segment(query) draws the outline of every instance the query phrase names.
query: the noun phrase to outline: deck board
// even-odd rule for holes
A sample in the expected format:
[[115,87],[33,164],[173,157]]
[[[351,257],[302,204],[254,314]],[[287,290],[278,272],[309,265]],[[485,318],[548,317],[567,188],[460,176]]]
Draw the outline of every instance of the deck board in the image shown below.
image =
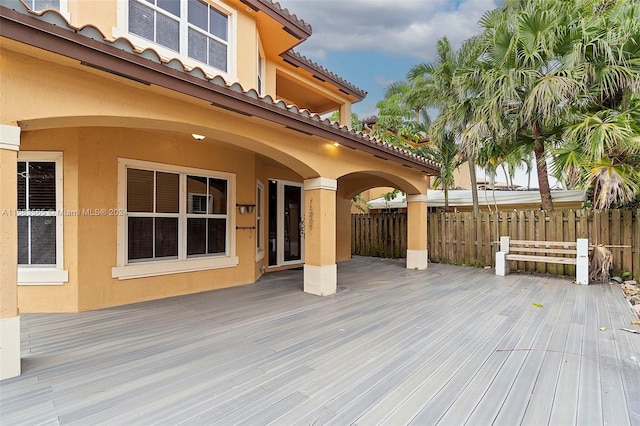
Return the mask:
[[579,286],[568,280],[542,275],[514,274],[497,278],[491,270],[433,264],[425,271],[407,270],[401,261],[357,257],[338,266],[338,293],[321,298],[302,293],[302,271],[295,270],[266,274],[257,284],[77,314],[22,314],[21,321],[23,376],[0,382],[0,423],[4,425],[41,424],[238,424],[249,425],[330,424],[389,425],[470,424],[640,424],[640,337],[618,329],[631,326],[632,313],[618,286],[606,284]]

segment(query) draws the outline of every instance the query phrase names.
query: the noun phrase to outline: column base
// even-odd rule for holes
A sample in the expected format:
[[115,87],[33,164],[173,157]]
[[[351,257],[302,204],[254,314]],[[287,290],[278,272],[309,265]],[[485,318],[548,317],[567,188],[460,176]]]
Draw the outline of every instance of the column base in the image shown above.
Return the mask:
[[407,258],[406,256],[407,261],[406,265],[407,269],[413,269],[422,270],[427,269],[428,265],[428,250],[407,250]]
[[304,267],[304,292],[315,295],[324,296],[335,294],[337,290],[337,264],[322,266],[309,265],[305,264]]
[[8,379],[14,377],[18,377],[21,373],[20,344],[20,316],[12,317],[0,319],[0,380]]
[[509,261],[505,259],[507,253],[502,251],[497,251],[495,259],[495,274],[498,276],[506,276],[509,272]]

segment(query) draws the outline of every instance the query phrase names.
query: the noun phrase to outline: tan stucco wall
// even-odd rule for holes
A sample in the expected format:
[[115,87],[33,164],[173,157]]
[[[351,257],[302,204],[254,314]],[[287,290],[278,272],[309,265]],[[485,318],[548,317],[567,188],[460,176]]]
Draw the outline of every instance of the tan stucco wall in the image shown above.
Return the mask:
[[[236,230],[236,250],[240,261],[238,267],[126,280],[111,279],[111,268],[116,266],[117,215],[77,215],[64,218],[65,236],[64,240],[65,268],[69,270],[69,282],[62,286],[21,286],[18,294],[22,311],[74,311],[77,291],[77,310],[86,310],[201,291],[254,282],[255,232]],[[114,128],[82,128],[51,131],[24,132],[22,150],[54,150],[64,152],[64,210],[117,209],[117,158],[136,159],[236,174],[237,199],[247,203],[255,203],[254,155],[191,140],[179,140],[156,133]],[[255,215],[237,215],[237,226],[255,226]]]
[[[395,186],[411,194],[426,193],[427,177],[420,172],[341,146],[335,147],[330,140],[307,136],[274,123],[243,116],[212,107],[209,102],[194,99],[159,87],[143,85],[80,65],[76,62],[3,40],[0,109],[4,123],[18,123],[23,130],[20,150],[63,151],[64,209],[76,210],[117,207],[117,161],[118,157],[235,173],[237,177],[236,197],[240,202],[255,203],[256,178],[267,185],[269,177],[298,182],[318,177],[348,181],[343,193],[336,198],[336,228],[339,236],[329,235],[321,247],[336,247],[336,261],[350,258],[350,222],[345,206],[351,196],[373,186]],[[69,281],[61,286],[20,286],[18,293],[20,308],[26,312],[67,311],[86,310],[253,282],[261,275],[260,267],[267,259],[255,262],[255,232],[240,229],[235,233],[239,267],[127,280],[111,279],[111,267],[116,266],[117,218],[112,216],[65,216],[64,221],[64,268],[69,271]],[[236,226],[254,226],[255,215],[238,215]],[[207,136],[203,142],[194,141],[190,133],[199,133]]]
[[[68,0],[68,5],[69,19],[71,24],[77,27],[81,27],[90,24],[100,29],[106,37],[113,37],[112,31],[117,25],[117,2],[101,0],[99,1],[73,0]],[[126,7],[126,3],[123,2],[123,7]]]

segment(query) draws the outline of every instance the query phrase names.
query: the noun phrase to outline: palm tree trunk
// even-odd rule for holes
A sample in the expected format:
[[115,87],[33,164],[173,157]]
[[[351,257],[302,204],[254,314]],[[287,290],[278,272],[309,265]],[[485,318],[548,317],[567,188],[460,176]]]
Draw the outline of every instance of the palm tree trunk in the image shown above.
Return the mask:
[[449,191],[447,186],[445,185],[443,189],[444,189],[444,198],[445,208],[445,212],[448,212],[449,210]]
[[539,188],[543,210],[548,211],[554,211],[553,203],[551,195],[546,159],[544,141],[540,138],[541,130],[539,123],[535,123],[533,127],[533,137],[535,141],[534,150],[536,161],[536,169],[537,171]]
[[502,163],[501,166],[503,172],[505,176],[508,191],[513,189],[513,182],[506,168],[504,163]]
[[477,215],[479,208],[477,182],[475,166],[475,162],[469,156],[468,161],[470,176],[470,182],[472,195],[473,205],[473,210]]

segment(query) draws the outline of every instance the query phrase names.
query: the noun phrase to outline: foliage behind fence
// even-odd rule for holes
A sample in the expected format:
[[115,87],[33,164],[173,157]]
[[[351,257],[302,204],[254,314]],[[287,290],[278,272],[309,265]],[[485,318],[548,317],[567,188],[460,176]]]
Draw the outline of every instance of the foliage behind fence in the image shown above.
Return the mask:
[[[545,241],[574,241],[578,238],[588,238],[590,245],[606,245],[613,253],[613,273],[630,272],[636,279],[640,279],[640,210],[560,210],[550,212],[536,211],[524,211],[481,213],[430,213],[428,217],[428,241],[429,257],[432,262],[481,266],[493,266],[500,236],[509,236],[513,239]],[[406,252],[406,214],[402,213],[353,214],[352,254],[386,257],[404,257]],[[526,262],[513,262],[512,269],[533,272],[573,275],[575,266]]]

